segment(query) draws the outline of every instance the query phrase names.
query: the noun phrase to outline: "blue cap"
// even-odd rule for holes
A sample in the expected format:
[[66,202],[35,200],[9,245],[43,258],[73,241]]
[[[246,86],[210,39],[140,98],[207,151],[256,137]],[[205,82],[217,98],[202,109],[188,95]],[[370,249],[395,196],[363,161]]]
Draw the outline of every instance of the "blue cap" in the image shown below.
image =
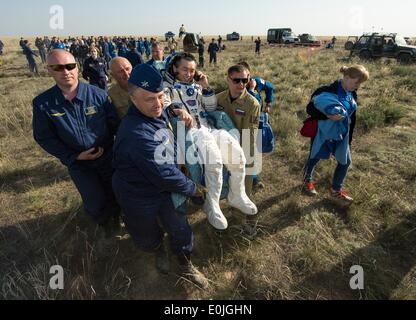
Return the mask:
[[132,72],[130,76],[129,83],[150,92],[157,93],[163,91],[163,79],[160,73],[154,66],[147,64],[142,64],[135,67]]

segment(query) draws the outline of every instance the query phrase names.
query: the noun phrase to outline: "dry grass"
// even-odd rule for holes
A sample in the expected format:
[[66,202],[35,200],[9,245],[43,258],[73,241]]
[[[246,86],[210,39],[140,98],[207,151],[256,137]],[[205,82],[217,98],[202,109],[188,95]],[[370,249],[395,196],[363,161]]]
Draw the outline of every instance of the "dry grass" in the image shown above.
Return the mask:
[[[219,55],[219,68],[208,67],[204,70],[218,92],[225,89],[225,76],[227,67],[241,60],[248,60],[254,72],[275,84],[278,98],[272,112],[271,119],[277,138],[277,152],[265,157],[263,174],[267,189],[253,197],[260,210],[258,236],[251,240],[241,231],[241,216],[226,211],[231,223],[229,231],[220,237],[213,232],[200,212],[193,214],[191,219],[196,235],[195,263],[200,266],[213,283],[208,291],[201,291],[187,283],[178,282],[174,274],[164,277],[154,271],[153,256],[139,252],[128,238],[118,241],[104,241],[101,234],[84,215],[80,198],[63,167],[58,162],[41,151],[31,137],[31,99],[52,84],[43,69],[41,77],[32,77],[26,70],[26,61],[19,51],[16,39],[6,41],[6,51],[0,71],[0,299],[293,299],[381,299],[415,299],[416,187],[416,127],[415,66],[399,66],[395,62],[383,60],[366,64],[373,78],[361,91],[358,129],[353,148],[353,167],[349,174],[346,187],[357,201],[349,211],[341,210],[328,202],[326,197],[334,167],[332,160],[321,164],[317,176],[321,195],[316,199],[307,198],[300,193],[302,169],[308,150],[308,142],[297,134],[305,115],[305,107],[311,93],[319,85],[331,82],[337,78],[339,67],[359,60],[347,61],[344,50],[317,50],[263,47],[261,59],[254,57],[254,46],[246,37],[244,42],[226,43],[228,49]],[[364,266],[366,289],[360,293],[349,289],[349,268],[357,264]],[[49,267],[59,263],[65,268],[65,291],[49,290]]]

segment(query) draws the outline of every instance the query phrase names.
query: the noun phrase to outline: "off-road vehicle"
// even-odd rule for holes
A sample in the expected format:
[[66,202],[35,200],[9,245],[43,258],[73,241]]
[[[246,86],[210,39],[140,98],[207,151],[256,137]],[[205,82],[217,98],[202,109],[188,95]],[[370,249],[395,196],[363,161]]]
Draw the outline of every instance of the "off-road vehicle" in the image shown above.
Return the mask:
[[375,59],[384,57],[397,59],[401,63],[406,64],[412,62],[416,62],[416,46],[412,46],[407,44],[403,36],[401,36],[395,33],[369,33],[362,35],[358,40],[358,37],[349,37],[345,45],[346,50],[350,51],[351,56],[356,55],[365,60]]

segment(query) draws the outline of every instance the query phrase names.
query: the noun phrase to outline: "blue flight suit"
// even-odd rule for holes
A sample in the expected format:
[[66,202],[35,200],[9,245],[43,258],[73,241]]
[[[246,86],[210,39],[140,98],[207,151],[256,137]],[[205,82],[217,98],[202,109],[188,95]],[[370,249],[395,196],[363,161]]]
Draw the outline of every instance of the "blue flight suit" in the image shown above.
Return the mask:
[[[263,100],[261,94],[263,90],[265,93],[265,102],[270,104],[274,102],[274,89],[273,84],[259,77],[255,77],[254,79],[256,82],[256,86],[255,91],[249,90],[248,91],[252,96],[256,98],[261,105],[262,109],[262,111],[261,120],[265,119],[265,115],[263,113]],[[253,175],[253,180],[254,184],[260,183],[260,179],[258,175]],[[263,129],[263,125],[262,120],[260,124],[260,129],[262,130]]]
[[36,73],[38,73],[38,70],[36,62],[34,58],[34,56],[38,57],[38,53],[37,55],[29,46],[25,45],[23,47],[23,52],[25,55],[27,59],[29,66],[30,71]]
[[118,56],[126,58],[127,57],[127,53],[128,51],[125,45],[119,45],[118,48]]
[[108,74],[107,67],[107,63],[103,58],[99,57],[95,60],[91,57],[85,60],[82,74],[84,78],[92,85],[96,86],[108,92],[107,80]]
[[[86,213],[90,216],[99,224],[104,224],[113,216],[118,215],[120,210],[113,193],[111,180],[113,171],[112,166],[112,147],[114,143],[114,136],[119,125],[119,121],[115,107],[109,100],[105,91],[85,83],[79,82],[77,95],[71,102],[65,99],[59,87],[55,86],[36,97],[33,101],[33,134],[36,141],[45,151],[57,158],[65,165],[83,200]],[[94,147],[102,147],[105,151],[104,155],[95,161],[80,161],[76,160],[79,154]]]
[[107,63],[112,59],[110,54],[110,50],[109,43],[104,41],[101,45],[103,56]]
[[208,49],[208,50],[210,57],[210,65],[213,61],[216,65],[217,61],[217,52],[220,50],[218,44],[216,43],[210,43]]
[[142,55],[136,50],[138,49],[135,49],[127,51],[126,57],[129,61],[134,69],[137,65],[144,64],[144,61]]
[[146,40],[146,41],[143,42],[143,44],[147,58],[148,60],[151,54],[151,44],[150,42]]
[[[173,136],[167,128],[167,117],[155,118],[149,118],[143,115],[135,106],[131,106],[127,114],[121,123],[114,147],[114,163],[113,188],[117,199],[122,209],[126,226],[137,246],[146,252],[152,252],[160,246],[164,237],[164,232],[158,222],[158,218],[169,235],[172,249],[175,254],[190,254],[193,246],[193,234],[185,216],[181,216],[176,213],[171,198],[171,193],[179,193],[191,198],[196,192],[196,185],[181,172],[175,164],[158,164],[155,159],[156,150],[165,144],[171,146]],[[160,135],[160,141],[155,141],[155,134],[159,131]],[[161,134],[159,130],[163,130]]]
[[261,94],[264,90],[265,94],[265,101],[268,105],[274,102],[274,89],[273,84],[267,81],[266,81],[259,77],[253,78],[256,82],[256,86],[255,91],[253,91],[249,90],[248,92],[257,99],[262,106],[263,108],[262,102],[262,98]]
[[142,55],[144,55],[144,44],[142,40],[140,40],[137,42],[137,46],[138,50],[141,54]]
[[108,43],[109,48],[109,52],[112,59],[116,57],[117,56],[116,53],[115,47],[113,43],[111,42]]

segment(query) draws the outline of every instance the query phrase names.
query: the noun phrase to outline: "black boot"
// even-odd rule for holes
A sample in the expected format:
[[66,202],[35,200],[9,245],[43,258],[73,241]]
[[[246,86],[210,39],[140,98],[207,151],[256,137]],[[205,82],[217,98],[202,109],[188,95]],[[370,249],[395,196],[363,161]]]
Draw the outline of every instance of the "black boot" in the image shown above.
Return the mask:
[[103,228],[106,240],[114,237],[121,236],[122,230],[121,222],[121,218],[118,214],[117,216],[113,216],[108,219],[105,223],[99,225]]
[[155,253],[156,267],[159,272],[166,275],[169,274],[170,270],[170,261],[164,243],[162,243]]
[[190,258],[190,254],[183,254],[179,256],[178,255],[178,259],[181,271],[181,276],[189,280],[200,288],[203,289],[207,289],[209,286],[209,282],[207,278],[193,265]]

